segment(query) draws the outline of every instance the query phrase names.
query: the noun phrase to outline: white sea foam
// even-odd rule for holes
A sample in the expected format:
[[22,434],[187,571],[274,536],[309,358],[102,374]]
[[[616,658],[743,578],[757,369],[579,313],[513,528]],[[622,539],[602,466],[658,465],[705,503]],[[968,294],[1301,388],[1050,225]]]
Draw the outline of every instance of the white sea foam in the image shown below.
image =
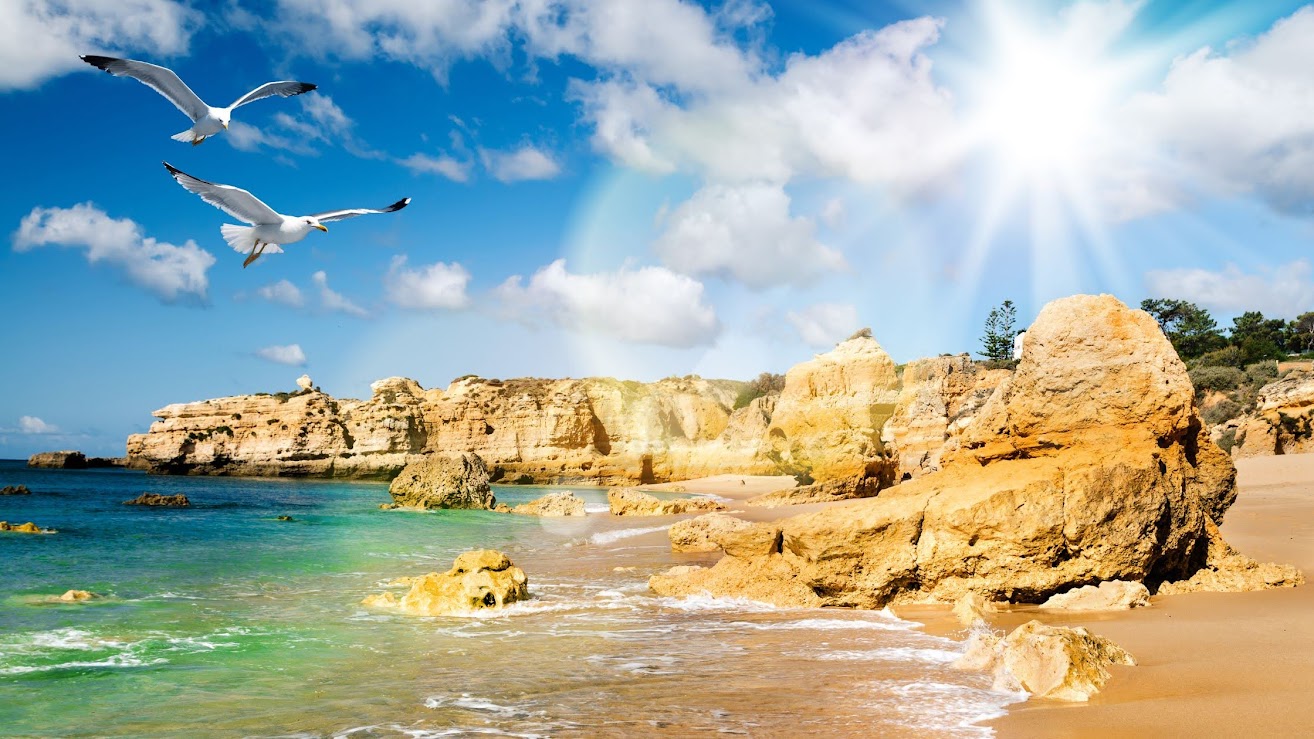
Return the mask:
[[879,661],[918,662],[938,664],[946,664],[954,661],[961,656],[960,652],[938,649],[906,647],[886,647],[869,650],[838,650],[826,652],[816,655],[816,659],[827,661]]
[[588,514],[593,514],[610,513],[610,506],[607,504],[585,504],[585,512]]
[[722,611],[745,612],[772,612],[782,610],[771,604],[742,598],[719,597],[702,594],[679,598],[671,597],[661,597],[656,599],[662,607],[685,611]]
[[595,533],[589,538],[588,542],[597,545],[611,543],[625,539],[665,530],[670,528],[670,523],[669,525],[642,528],[624,529]]
[[0,675],[13,675],[71,669],[94,668],[126,668],[147,666],[166,663],[168,659],[160,658],[147,660],[128,654],[121,654],[111,656],[102,660],[88,661],[75,661],[46,665],[22,665],[0,668]]

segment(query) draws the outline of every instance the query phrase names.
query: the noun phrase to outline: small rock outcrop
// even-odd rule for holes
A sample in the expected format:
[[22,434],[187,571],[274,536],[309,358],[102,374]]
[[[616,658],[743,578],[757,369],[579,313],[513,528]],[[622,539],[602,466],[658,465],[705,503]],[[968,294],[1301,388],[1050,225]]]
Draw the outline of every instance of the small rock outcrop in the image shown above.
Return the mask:
[[56,530],[42,528],[31,522],[20,524],[11,524],[5,521],[0,521],[0,531],[15,533],[40,534],[56,534]]
[[872,497],[890,484],[888,476],[856,476],[847,478],[774,491],[753,497],[744,501],[747,505],[759,507],[772,508]]
[[1257,456],[1308,453],[1314,452],[1314,371],[1293,371],[1283,378],[1262,387],[1258,393],[1255,410],[1249,414],[1220,425],[1212,430],[1213,439],[1221,443],[1231,442],[1231,453],[1234,458]]
[[190,502],[185,494],[166,495],[147,492],[143,492],[140,496],[132,500],[124,501],[124,505],[166,507],[190,507]]
[[94,593],[84,590],[70,589],[58,597],[58,600],[64,602],[80,602],[94,599],[102,597]]
[[986,671],[994,673],[998,689],[1023,689],[1034,697],[1065,701],[1084,702],[1101,689],[1111,676],[1108,668],[1114,665],[1135,666],[1135,658],[1109,640],[1090,634],[1086,629],[1050,626],[1034,620],[1018,627],[1006,636],[981,632],[973,634],[965,654],[954,665],[961,669]]
[[431,455],[407,465],[390,484],[389,492],[394,501],[393,506],[426,509],[492,509],[497,504],[489,483],[489,473],[483,461],[477,454],[466,453],[454,456]]
[[1041,605],[1042,608],[1075,611],[1099,611],[1128,610],[1139,607],[1148,607],[1150,603],[1150,593],[1144,584],[1138,582],[1110,581],[1094,585],[1089,585],[1077,588],[1052,596]]
[[511,508],[506,511],[514,514],[547,517],[561,517],[586,516],[585,504],[583,500],[567,490],[549,493],[539,498]]
[[668,531],[672,552],[712,552],[721,550],[721,541],[731,534],[752,526],[749,522],[721,512],[713,512],[678,522],[672,525]]
[[497,609],[529,597],[527,576],[504,554],[494,550],[472,550],[459,555],[454,562],[452,569],[444,573],[430,573],[419,577],[399,579],[398,584],[409,584],[410,590],[400,598],[389,592],[367,597],[362,603],[367,606],[396,609],[408,615],[425,616],[458,615],[480,610]]
[[296,379],[296,384],[300,391],[307,392],[314,390],[314,383],[308,374],[304,374]]
[[0,488],[0,496],[19,495],[30,495],[31,491],[24,485],[21,484],[17,485],[11,485]]
[[971,590],[994,600],[1036,603],[1076,586],[1115,579],[1157,584],[1190,577],[1203,563],[1208,537],[1206,522],[1218,523],[1235,496],[1235,470],[1228,456],[1209,441],[1194,405],[1194,390],[1183,364],[1153,318],[1108,296],[1075,296],[1047,304],[1027,333],[1026,351],[1015,374],[998,388],[959,437],[960,447],[943,458],[940,469],[883,491],[877,497],[782,520],[780,548],[764,555],[742,557],[729,554],[713,567],[654,577],[649,584],[661,596],[698,592],[741,597],[749,587],[758,598],[782,606],[818,605],[878,608],[892,602],[954,602]]
[[660,499],[636,490],[623,488],[608,490],[608,499],[610,514],[618,516],[644,516],[673,515],[724,510],[725,506],[714,500],[707,498],[692,498]]
[[37,453],[28,458],[28,466],[38,468],[69,469],[86,469],[88,465],[87,459],[83,452],[72,450]]
[[1294,587],[1305,583],[1305,578],[1301,572],[1291,565],[1272,563],[1260,563],[1241,554],[1224,541],[1217,527],[1210,522],[1206,526],[1208,541],[1204,565],[1192,574],[1189,579],[1164,583],[1157,589],[1157,594],[1166,595],[1193,592],[1245,592],[1284,587]]

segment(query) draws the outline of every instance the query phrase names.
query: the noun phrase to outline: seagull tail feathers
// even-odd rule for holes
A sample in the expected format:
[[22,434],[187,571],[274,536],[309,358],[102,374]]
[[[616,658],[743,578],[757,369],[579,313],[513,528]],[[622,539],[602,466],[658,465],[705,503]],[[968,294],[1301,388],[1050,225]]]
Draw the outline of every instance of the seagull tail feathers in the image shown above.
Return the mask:
[[192,143],[196,138],[196,137],[192,129],[187,130],[171,136],[173,140],[186,143]]
[[255,246],[254,227],[241,226],[230,224],[224,224],[220,228],[223,237],[230,247],[239,253],[245,254],[251,251]]

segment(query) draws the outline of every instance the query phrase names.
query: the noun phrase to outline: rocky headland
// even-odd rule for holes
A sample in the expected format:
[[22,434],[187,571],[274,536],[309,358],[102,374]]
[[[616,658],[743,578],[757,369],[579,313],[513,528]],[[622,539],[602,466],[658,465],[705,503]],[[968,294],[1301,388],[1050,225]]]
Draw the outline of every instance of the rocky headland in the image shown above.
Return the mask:
[[[1131,309],[1109,296],[1077,296],[1049,303],[1030,328],[1021,363],[960,428],[932,426],[932,436],[947,435],[939,454],[916,452],[905,469],[910,479],[869,499],[831,506],[818,512],[737,530],[717,542],[727,553],[713,568],[680,567],[650,580],[651,589],[662,595],[712,594],[753,598],[785,606],[841,606],[878,608],[890,603],[953,602],[971,592],[993,601],[1036,603],[1073,588],[1115,580],[1143,583],[1153,591],[1177,580],[1239,590],[1235,579],[1265,587],[1297,584],[1302,578],[1293,568],[1234,559],[1216,531],[1235,496],[1235,470],[1229,457],[1210,441],[1194,405],[1194,391],[1184,366],[1156,324],[1146,313]],[[926,394],[960,399],[971,393],[945,389],[976,385],[956,380]]]

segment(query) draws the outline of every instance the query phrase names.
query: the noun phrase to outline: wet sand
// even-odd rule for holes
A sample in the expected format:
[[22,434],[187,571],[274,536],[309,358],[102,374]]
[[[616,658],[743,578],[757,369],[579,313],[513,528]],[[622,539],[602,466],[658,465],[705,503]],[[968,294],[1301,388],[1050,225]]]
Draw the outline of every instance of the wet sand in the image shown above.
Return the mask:
[[[1296,588],[1237,594],[1201,593],[1153,598],[1153,608],[1096,616],[1051,616],[1023,610],[1000,615],[991,621],[996,628],[1010,628],[1036,616],[1049,623],[1085,626],[1125,648],[1138,659],[1138,667],[1113,667],[1113,680],[1086,705],[1034,700],[1012,706],[1008,715],[991,723],[1002,737],[1210,736],[1293,736],[1314,734],[1314,584]],[[1239,460],[1239,496],[1221,528],[1228,542],[1256,560],[1294,563],[1309,578],[1314,578],[1314,455],[1292,455]]]

